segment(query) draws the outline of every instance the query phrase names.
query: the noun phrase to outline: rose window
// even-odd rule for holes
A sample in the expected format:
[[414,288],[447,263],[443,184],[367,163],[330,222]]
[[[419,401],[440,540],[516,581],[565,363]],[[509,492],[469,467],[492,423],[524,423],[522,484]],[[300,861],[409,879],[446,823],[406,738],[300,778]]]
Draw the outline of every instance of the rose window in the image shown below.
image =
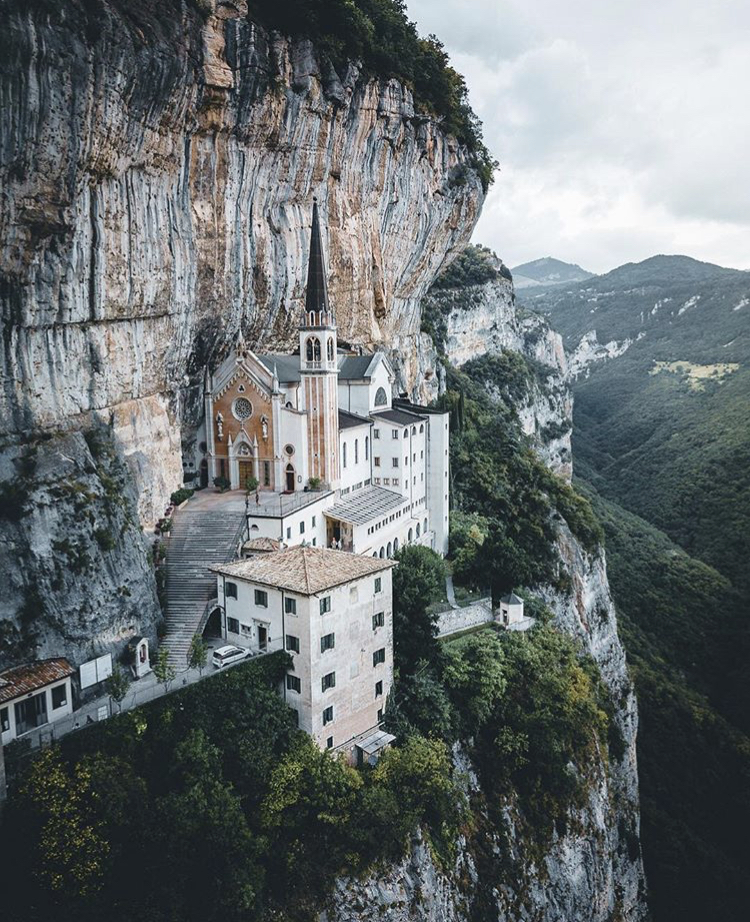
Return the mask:
[[246,397],[239,397],[234,401],[233,412],[236,418],[240,420],[245,420],[252,416],[253,408],[251,403]]

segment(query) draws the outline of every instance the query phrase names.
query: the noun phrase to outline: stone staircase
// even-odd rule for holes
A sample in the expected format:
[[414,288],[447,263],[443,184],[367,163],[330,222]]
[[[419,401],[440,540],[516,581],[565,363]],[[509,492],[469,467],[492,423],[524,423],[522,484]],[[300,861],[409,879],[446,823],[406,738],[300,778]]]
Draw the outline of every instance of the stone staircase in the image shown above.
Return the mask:
[[190,502],[185,508],[175,513],[170,537],[167,543],[167,593],[166,634],[162,642],[169,652],[169,661],[178,671],[186,668],[188,653],[192,638],[203,626],[201,622],[208,602],[216,596],[216,576],[207,569],[209,565],[233,560],[246,522],[243,512],[218,508],[192,508]]

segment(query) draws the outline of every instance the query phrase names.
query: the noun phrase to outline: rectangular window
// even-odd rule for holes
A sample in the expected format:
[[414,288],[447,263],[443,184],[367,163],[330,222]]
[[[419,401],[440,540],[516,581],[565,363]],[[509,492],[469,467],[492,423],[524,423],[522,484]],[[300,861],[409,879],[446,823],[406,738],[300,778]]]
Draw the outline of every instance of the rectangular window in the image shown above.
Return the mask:
[[286,686],[288,690],[293,691],[299,694],[301,693],[301,679],[298,677],[290,674],[286,674]]
[[390,478],[386,477],[385,477],[383,479],[383,485],[387,485],[386,486],[390,485]]
[[334,648],[335,644],[335,633],[330,633],[321,637],[320,643],[321,653]]
[[293,635],[286,635],[286,649],[295,653],[300,653],[300,643],[299,638]]
[[329,689],[335,687],[335,672],[331,672],[323,676],[321,682],[322,692],[325,692]]
[[382,696],[383,692],[383,681],[381,680],[375,684],[375,698]]
[[324,726],[333,721],[333,706],[328,706],[323,712],[322,718]]
[[382,721],[383,717],[383,710],[382,708],[377,710],[377,722],[379,723]]
[[373,431],[373,438],[375,439],[379,439],[380,437],[380,431],[378,428],[374,428]]
[[312,540],[312,545],[315,546],[317,545],[317,539],[314,537]]
[[305,531],[305,525],[304,521],[301,521],[299,527],[300,534],[303,534]]
[[374,466],[376,467],[380,467],[381,465],[381,460],[379,456],[375,456],[373,460],[374,462]]
[[230,633],[239,634],[240,632],[240,628],[238,619],[229,617],[227,620],[227,628]]
[[408,466],[409,460],[407,455],[404,459],[404,465],[405,467]]
[[287,527],[286,532],[286,537],[287,539],[291,539],[291,527]]
[[0,708],[0,732],[5,732],[10,729],[9,716],[9,711],[8,707]]
[[381,648],[373,653],[373,665],[374,667],[385,662],[385,648]]
[[395,486],[399,486],[399,478],[393,478],[392,480],[392,484]]
[[314,514],[312,517],[311,527],[314,528],[316,527],[316,517]]
[[225,582],[225,593],[227,598],[238,599],[238,593],[237,584],[230,582]]
[[382,577],[377,577],[374,581],[374,592],[379,594],[382,590]]
[[328,749],[332,749],[334,744],[334,740],[333,736],[331,736],[327,738],[326,747]]
[[323,615],[331,610],[331,597],[327,596],[320,599],[320,614]]
[[397,429],[393,429],[392,432],[392,438],[394,439],[398,439],[399,437],[399,433]]
[[267,487],[271,485],[271,468],[270,461],[263,461],[263,485]]
[[377,612],[372,617],[372,622],[373,630],[384,626],[384,612]]
[[255,605],[261,607],[268,608],[268,596],[267,592],[263,590],[255,589],[254,593],[254,597]]
[[297,610],[296,599],[288,597],[285,597],[285,613],[290,614],[297,615]]
[[399,460],[397,457],[393,457],[395,458],[392,458],[392,467],[394,468],[398,468],[399,464]]
[[416,462],[416,453],[414,453],[413,456],[413,462]]

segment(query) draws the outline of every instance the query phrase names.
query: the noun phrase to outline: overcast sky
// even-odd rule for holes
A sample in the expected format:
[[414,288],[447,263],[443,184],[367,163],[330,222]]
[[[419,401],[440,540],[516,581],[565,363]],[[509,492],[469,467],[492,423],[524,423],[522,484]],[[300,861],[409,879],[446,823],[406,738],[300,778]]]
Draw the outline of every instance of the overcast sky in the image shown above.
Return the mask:
[[597,272],[659,253],[678,253],[729,266],[750,270],[750,0],[456,0],[408,0],[408,12],[423,34],[436,33],[446,46],[455,67],[467,78],[472,105],[484,122],[485,140],[501,165],[473,239],[490,246],[511,266],[541,256],[554,256]]

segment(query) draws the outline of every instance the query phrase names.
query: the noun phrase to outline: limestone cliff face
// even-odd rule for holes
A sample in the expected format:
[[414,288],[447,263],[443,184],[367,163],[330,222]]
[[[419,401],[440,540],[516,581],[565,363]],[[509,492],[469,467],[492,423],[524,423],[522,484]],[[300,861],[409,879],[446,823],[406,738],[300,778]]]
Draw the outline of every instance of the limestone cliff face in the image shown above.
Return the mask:
[[[320,922],[344,922],[354,919],[370,922],[386,917],[394,922],[465,922],[470,918],[490,922],[558,922],[566,920],[641,922],[648,917],[645,899],[645,881],[639,841],[640,826],[636,752],[637,716],[636,701],[617,634],[616,617],[607,581],[605,557],[588,555],[565,528],[559,537],[559,551],[573,582],[569,595],[542,587],[536,587],[554,613],[558,627],[577,638],[597,662],[617,708],[615,718],[624,743],[622,758],[603,755],[588,782],[588,801],[584,807],[571,812],[564,835],[555,835],[542,855],[523,840],[514,797],[505,799],[503,829],[479,821],[467,837],[459,839],[454,867],[438,868],[427,845],[417,836],[406,858],[398,865],[382,869],[365,880],[341,880]],[[494,792],[482,791],[472,765],[459,749],[453,754],[457,770],[462,773],[475,811]]]
[[[588,780],[588,803],[570,814],[564,834],[556,834],[542,854],[524,840],[514,797],[503,801],[504,828],[480,821],[458,844],[455,867],[438,868],[428,847],[418,836],[401,864],[380,870],[364,881],[341,880],[320,922],[373,921],[386,916],[395,922],[532,922],[558,922],[568,920],[640,922],[648,917],[640,842],[640,822],[636,746],[638,716],[635,697],[618,634],[616,615],[608,584],[605,553],[588,554],[562,522],[558,538],[558,554],[571,582],[568,593],[546,586],[529,587],[546,601],[560,629],[576,638],[597,663],[615,705],[615,720],[623,741],[623,754],[603,753]],[[511,280],[504,277],[485,284],[451,289],[433,289],[422,304],[441,340],[439,347],[446,360],[458,366],[488,353],[513,350],[554,370],[546,386],[533,391],[517,409],[522,426],[545,461],[562,476],[570,476],[570,375],[560,336],[551,330],[543,318],[517,309]],[[472,765],[459,749],[454,754],[455,767],[465,778],[475,815],[493,792],[482,790]],[[442,386],[440,373],[421,376],[415,387],[423,394],[437,393]],[[421,368],[435,367],[439,353],[429,336],[424,335]],[[541,434],[546,426],[561,434],[547,441]]]
[[[440,318],[441,346],[447,361],[458,367],[477,357],[507,350],[517,352],[545,367],[545,383],[532,388],[526,401],[516,407],[524,432],[531,437],[539,454],[555,472],[569,479],[572,473],[570,433],[572,428],[572,397],[569,385],[569,370],[561,336],[550,328],[545,319],[539,315],[516,308],[513,284],[509,275],[499,274],[497,279],[486,283],[456,288],[433,288],[423,302],[423,310],[431,316]],[[417,391],[428,398],[436,397],[441,387],[440,376],[426,371],[417,386]],[[425,370],[438,364],[438,356],[430,339],[426,336],[420,364]],[[498,259],[497,268],[502,271],[502,264]]]
[[[366,78],[353,63],[342,75],[320,65],[310,43],[266,33],[248,18],[244,0],[68,0],[0,0],[0,91],[0,304],[2,311],[0,414],[0,476],[13,490],[20,477],[16,446],[21,440],[34,441],[40,469],[64,479],[55,447],[39,435],[84,430],[96,420],[107,426],[132,478],[137,517],[146,525],[162,515],[169,496],[183,481],[183,451],[196,436],[206,365],[215,363],[240,329],[255,349],[292,346],[302,302],[313,195],[318,196],[325,230],[330,292],[342,340],[395,352],[403,389],[418,376],[419,301],[446,258],[467,242],[484,195],[465,152],[430,119],[415,114],[411,93],[396,82]],[[150,630],[158,617],[152,574],[143,570],[141,537],[124,534],[118,574],[107,567],[59,592],[38,636],[37,655],[67,651],[76,659],[110,646],[128,616],[114,609],[120,587],[139,581],[143,623]],[[20,525],[0,518],[0,533],[18,550],[40,545],[45,501],[41,486],[29,496]],[[0,601],[0,618],[16,626],[35,573],[11,555],[4,563],[17,589]],[[77,648],[69,628],[85,595],[94,611]],[[92,562],[100,555],[91,528],[74,537]]]
[[410,92],[396,82],[365,79],[354,64],[343,75],[319,66],[311,44],[266,34],[247,18],[244,2],[157,0],[51,3],[2,0],[2,127],[0,145],[3,388],[0,397],[0,427],[7,432],[74,426],[89,413],[109,415],[137,480],[141,517],[151,520],[181,479],[180,437],[196,425],[204,364],[225,348],[241,326],[256,348],[291,344],[302,300],[312,197],[318,195],[326,232],[331,293],[342,340],[398,350],[403,383],[415,378],[420,300],[445,258],[470,235],[483,198],[480,180],[466,166],[466,153],[431,120],[415,114]]

